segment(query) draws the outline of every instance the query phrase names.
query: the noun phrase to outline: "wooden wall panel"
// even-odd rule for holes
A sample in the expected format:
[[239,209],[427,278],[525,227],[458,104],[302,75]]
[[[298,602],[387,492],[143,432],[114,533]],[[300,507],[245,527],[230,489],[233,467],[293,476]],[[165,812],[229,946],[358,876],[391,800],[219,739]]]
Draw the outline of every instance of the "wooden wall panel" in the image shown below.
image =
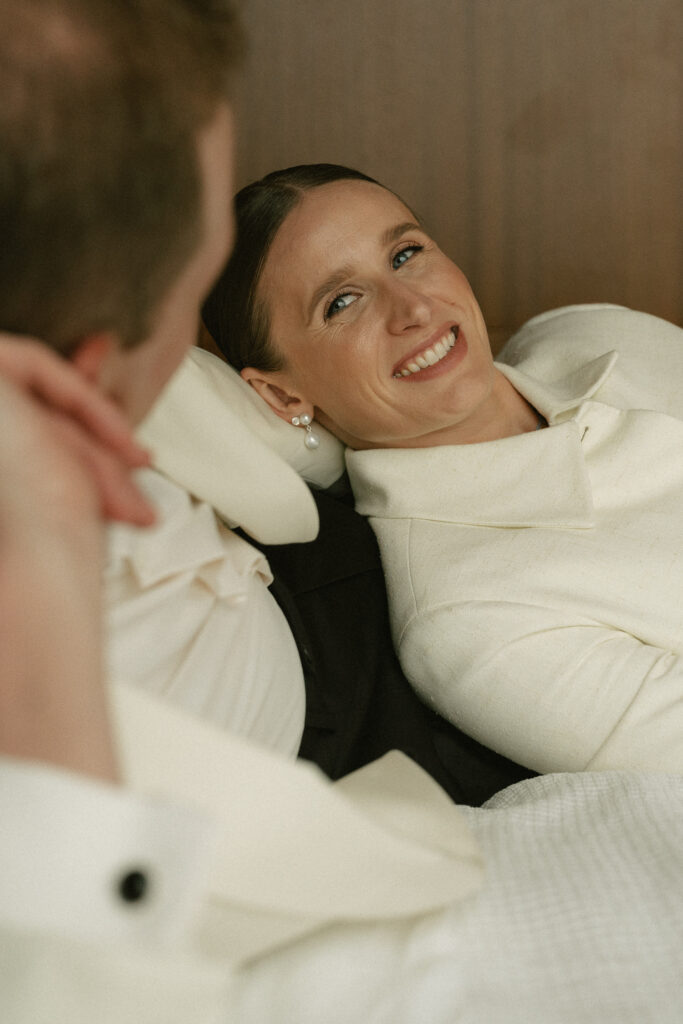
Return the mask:
[[355,165],[395,189],[421,214],[439,243],[468,273],[497,342],[535,312],[570,302],[616,301],[683,323],[683,0],[343,0],[245,0],[245,16],[251,39],[251,54],[237,99],[241,130],[238,158],[238,184],[292,163],[325,160]]

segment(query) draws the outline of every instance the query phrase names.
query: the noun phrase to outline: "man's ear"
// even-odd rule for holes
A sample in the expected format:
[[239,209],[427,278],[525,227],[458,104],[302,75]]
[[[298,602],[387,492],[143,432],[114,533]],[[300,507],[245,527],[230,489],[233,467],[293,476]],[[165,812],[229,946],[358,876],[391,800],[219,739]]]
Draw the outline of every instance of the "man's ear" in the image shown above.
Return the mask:
[[109,365],[112,354],[116,352],[118,347],[114,336],[108,332],[103,332],[90,335],[80,342],[71,355],[70,360],[79,372],[89,381],[105,391],[109,372]]
[[290,390],[282,374],[277,372],[271,373],[251,367],[246,367],[241,371],[241,375],[278,416],[286,422],[291,423],[293,417],[300,416],[307,414],[313,418],[315,408],[300,393]]

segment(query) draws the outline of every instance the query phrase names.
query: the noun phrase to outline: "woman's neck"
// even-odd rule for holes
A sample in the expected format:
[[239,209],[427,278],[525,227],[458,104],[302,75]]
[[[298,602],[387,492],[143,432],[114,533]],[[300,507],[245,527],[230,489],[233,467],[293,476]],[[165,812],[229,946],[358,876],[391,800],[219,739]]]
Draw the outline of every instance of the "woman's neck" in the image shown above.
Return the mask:
[[545,425],[545,421],[536,410],[514,387],[510,381],[495,367],[492,386],[485,400],[464,420],[417,440],[415,447],[429,447],[445,445],[465,445],[499,440],[537,430],[539,425]]
[[462,439],[458,442],[463,444],[497,440],[535,431],[545,422],[536,409],[517,391],[509,380],[496,367],[493,387],[488,400],[474,415],[471,422],[462,423]]
[[490,389],[477,407],[473,409],[467,417],[451,424],[413,437],[402,437],[394,441],[360,441],[356,438],[344,435],[336,426],[326,421],[324,415],[318,410],[317,415],[321,424],[331,430],[345,444],[355,450],[383,449],[388,448],[423,448],[453,445],[466,445],[494,441],[535,431],[541,426],[547,426],[546,421],[497,368],[494,366]]

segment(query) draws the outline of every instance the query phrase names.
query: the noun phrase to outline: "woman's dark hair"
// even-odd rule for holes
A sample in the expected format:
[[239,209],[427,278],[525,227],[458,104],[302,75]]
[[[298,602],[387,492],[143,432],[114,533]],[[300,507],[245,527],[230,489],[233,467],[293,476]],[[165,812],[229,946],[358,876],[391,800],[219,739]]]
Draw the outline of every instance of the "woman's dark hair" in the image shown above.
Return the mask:
[[270,343],[268,315],[264,305],[256,300],[257,287],[271,245],[279,228],[289,213],[301,200],[305,191],[341,180],[357,180],[381,184],[361,172],[340,165],[320,163],[296,166],[273,172],[242,189],[235,197],[236,239],[231,259],[203,305],[202,316],[204,325],[229,363],[238,370],[250,366],[266,371],[282,369],[282,359]]

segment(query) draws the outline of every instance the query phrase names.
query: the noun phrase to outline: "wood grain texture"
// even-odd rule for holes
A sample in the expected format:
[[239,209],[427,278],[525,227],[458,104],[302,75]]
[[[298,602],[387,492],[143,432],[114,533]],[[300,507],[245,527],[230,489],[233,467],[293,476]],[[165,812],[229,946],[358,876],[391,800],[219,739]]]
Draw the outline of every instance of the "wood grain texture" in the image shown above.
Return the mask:
[[277,167],[322,160],[357,166],[397,191],[422,217],[435,238],[468,274],[489,323],[495,347],[531,314],[571,302],[614,301],[683,322],[683,0],[344,0],[246,0],[244,8],[252,48],[237,99],[241,128],[237,174],[239,186]]

